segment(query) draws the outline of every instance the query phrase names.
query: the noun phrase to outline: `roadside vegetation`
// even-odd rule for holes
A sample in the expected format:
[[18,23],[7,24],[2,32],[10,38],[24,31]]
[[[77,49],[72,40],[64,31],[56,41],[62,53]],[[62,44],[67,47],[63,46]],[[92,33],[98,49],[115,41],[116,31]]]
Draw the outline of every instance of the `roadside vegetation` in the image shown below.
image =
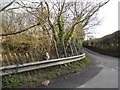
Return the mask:
[[77,72],[83,69],[90,63],[90,59],[88,55],[86,55],[86,58],[81,60],[82,61],[78,61],[70,63],[63,65],[51,67],[37,70],[32,71],[28,72],[26,72],[19,74],[11,75],[3,77],[3,81],[2,85],[3,83],[2,87],[5,88],[10,88],[25,87],[23,88],[28,87],[33,87],[31,88],[35,87],[35,85],[39,83],[39,85],[43,82],[49,80],[51,81],[53,79],[59,78],[60,76],[69,75],[69,74]]
[[39,61],[43,60],[50,59],[65,57],[74,56],[82,53],[83,42],[87,31],[89,31],[89,28],[91,28],[99,24],[99,20],[97,18],[97,13],[101,7],[102,7],[110,1],[108,0],[107,0],[103,2],[96,2],[94,3],[90,1],[84,2],[85,1],[75,2],[68,2],[65,0],[62,2],[39,2],[41,1],[35,2],[28,1],[30,2],[28,2],[12,0],[11,3],[9,3],[4,6],[0,9],[0,34],[2,47],[0,47],[0,48],[2,55],[2,66],[5,66],[17,64],[22,64],[26,63]]
[[119,41],[120,37],[120,31],[117,31],[109,35],[107,35],[101,38],[93,39],[84,41],[84,45],[83,43],[84,47],[85,47],[97,52],[104,54],[113,56],[118,57],[120,57],[120,52],[119,54],[120,50],[119,49],[120,45]]
[[[100,2],[96,1],[96,2],[89,1],[71,2],[66,1],[68,0],[63,0],[63,2],[53,1],[48,2],[46,1],[43,2],[39,0],[35,1],[27,0],[29,1],[16,0],[12,0],[11,2],[5,5],[1,2],[0,3],[2,5],[0,11],[0,40],[2,47],[0,47],[0,50],[2,58],[2,66],[6,67],[6,66],[23,64],[33,62],[38,62],[40,61],[53,59],[74,56],[79,55],[83,53],[82,46],[83,48],[83,43],[86,33],[90,32],[90,29],[99,24],[100,22],[97,18],[97,13],[103,6],[109,2],[109,0],[107,0]],[[79,69],[79,70],[84,67],[89,63],[89,60],[87,56],[86,58],[81,61],[70,63],[65,66],[61,65],[62,67],[59,66],[46,68],[39,71],[36,70],[13,75],[5,76],[3,76],[3,88],[9,87],[7,88],[16,87],[28,83],[28,84],[36,82],[41,82],[50,79],[55,78],[61,75],[73,72],[74,71]],[[56,68],[55,70],[52,68]],[[45,73],[40,73],[43,72]]]

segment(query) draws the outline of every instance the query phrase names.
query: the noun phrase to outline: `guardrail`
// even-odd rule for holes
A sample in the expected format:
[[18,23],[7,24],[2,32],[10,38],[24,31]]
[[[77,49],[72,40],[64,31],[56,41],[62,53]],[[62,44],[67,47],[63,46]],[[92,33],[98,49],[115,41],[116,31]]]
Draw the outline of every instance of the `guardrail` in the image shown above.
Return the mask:
[[59,65],[71,62],[77,61],[82,59],[85,58],[85,53],[82,54],[77,56],[75,56],[64,58],[54,59],[41,61],[39,62],[28,63],[24,64],[20,64],[8,66],[0,67],[0,76],[8,75],[12,74],[17,73],[28,71],[29,71],[42,68],[48,67],[52,66]]

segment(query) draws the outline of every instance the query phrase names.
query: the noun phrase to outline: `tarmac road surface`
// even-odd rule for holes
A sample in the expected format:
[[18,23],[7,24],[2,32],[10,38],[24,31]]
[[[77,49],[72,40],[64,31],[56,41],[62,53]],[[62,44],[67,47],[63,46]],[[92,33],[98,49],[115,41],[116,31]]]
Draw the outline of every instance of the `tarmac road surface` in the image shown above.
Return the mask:
[[67,77],[60,78],[56,80],[53,82],[51,82],[48,86],[44,86],[41,88],[118,88],[118,58],[113,57],[100,54],[89,50],[85,48],[84,47],[84,52],[85,52],[90,56],[93,61],[95,61],[95,64],[92,64],[85,69],[81,71],[71,75],[65,76]]

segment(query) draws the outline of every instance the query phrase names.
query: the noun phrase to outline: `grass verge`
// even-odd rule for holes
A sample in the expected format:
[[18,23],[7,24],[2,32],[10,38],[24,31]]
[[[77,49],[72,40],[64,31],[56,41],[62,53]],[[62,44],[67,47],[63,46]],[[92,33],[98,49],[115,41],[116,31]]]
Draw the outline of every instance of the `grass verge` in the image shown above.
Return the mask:
[[66,64],[66,65],[55,66],[43,69],[31,71],[30,72],[26,72],[19,74],[12,75],[8,76],[4,76],[2,79],[2,88],[10,88],[27,87],[37,83],[41,83],[47,80],[49,80],[57,78],[62,75],[70,74],[74,72],[80,71],[81,69],[86,67],[90,62],[90,59],[88,55],[86,55],[86,58],[82,59],[82,60]]

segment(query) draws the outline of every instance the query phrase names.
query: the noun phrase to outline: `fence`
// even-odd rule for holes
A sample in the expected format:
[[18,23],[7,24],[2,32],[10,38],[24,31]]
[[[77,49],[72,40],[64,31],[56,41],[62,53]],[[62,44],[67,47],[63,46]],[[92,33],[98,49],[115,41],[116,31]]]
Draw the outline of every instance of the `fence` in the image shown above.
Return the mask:
[[85,54],[80,54],[82,55],[75,56],[64,58],[55,59],[43,61],[31,63],[21,64],[8,66],[2,67],[0,67],[0,76],[8,75],[11,74],[18,73],[22,72],[29,71],[42,68],[48,67],[52,66],[59,65],[71,62],[77,61],[82,59],[85,58]]
[[[22,33],[15,36],[7,36],[2,39],[2,46],[1,50],[2,56],[2,66],[6,66],[18,64],[22,64],[27,63],[41,61],[49,59],[53,59],[67,57],[79,55],[81,54],[81,49],[82,48],[78,47],[77,43],[72,41],[71,41],[66,47],[63,41],[62,44],[62,45],[57,44],[55,40],[49,36],[47,35],[40,35],[40,34],[36,36],[34,36],[34,33],[29,32],[27,33]],[[49,54],[49,58],[45,56],[47,52]]]
[[0,76],[2,76],[17,73],[33,70],[40,69],[38,68],[43,68],[53,66],[67,63],[83,59],[85,56],[85,54],[82,54],[81,50],[77,43],[73,41],[69,42],[69,43],[66,47],[64,41],[61,44],[63,45],[56,44],[56,41],[48,35],[40,35],[34,36],[34,31],[32,34],[29,30],[29,32],[23,33],[13,36],[7,36],[2,39],[2,46],[1,50],[2,54],[2,67],[0,67]]

